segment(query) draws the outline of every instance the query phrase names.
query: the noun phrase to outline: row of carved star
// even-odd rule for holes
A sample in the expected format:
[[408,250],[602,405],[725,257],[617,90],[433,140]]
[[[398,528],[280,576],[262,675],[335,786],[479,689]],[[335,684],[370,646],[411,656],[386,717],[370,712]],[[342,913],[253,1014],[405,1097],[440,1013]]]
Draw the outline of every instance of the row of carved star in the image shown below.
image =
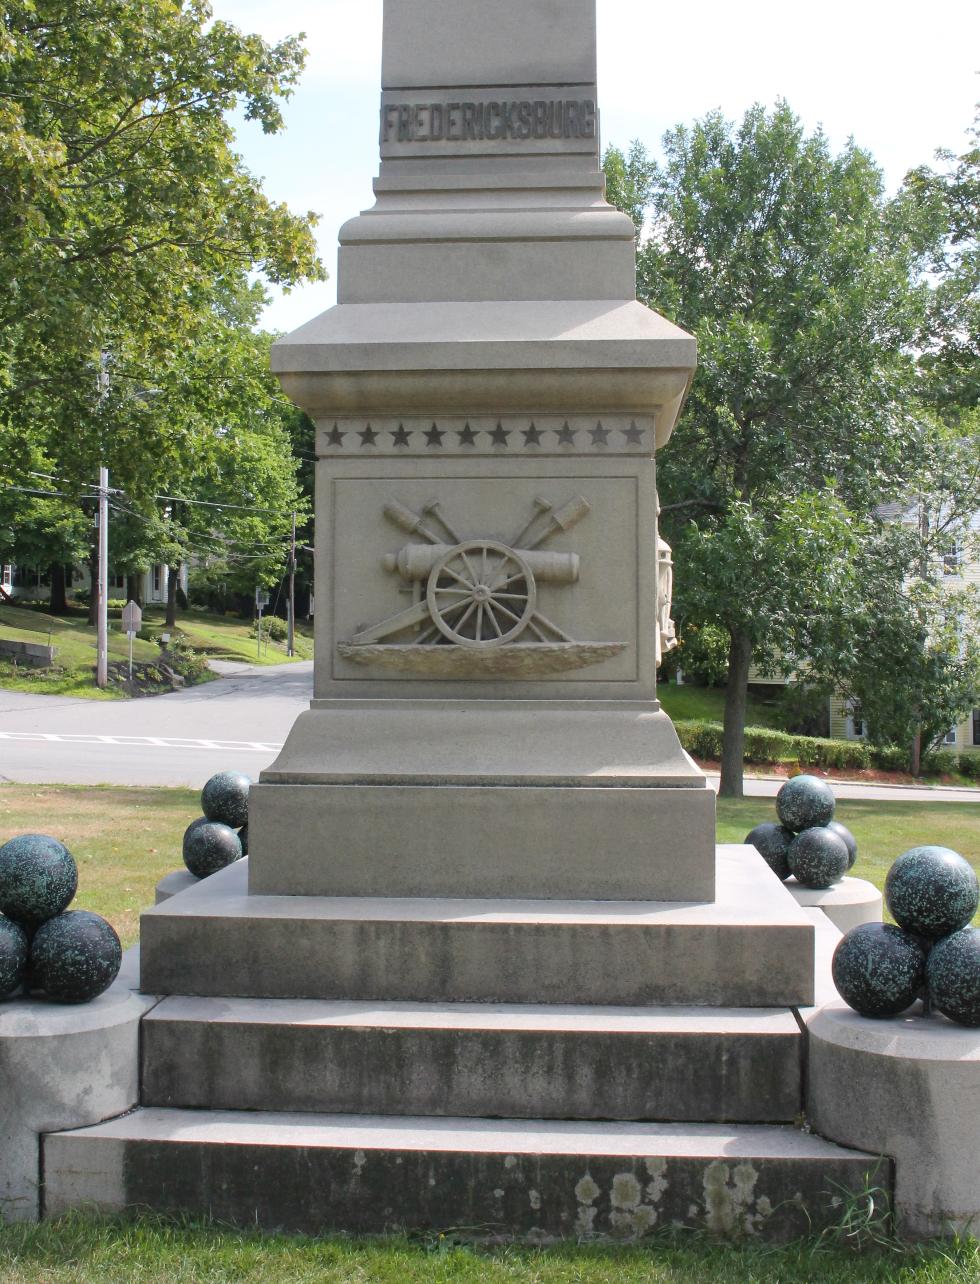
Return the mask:
[[[644,432],[633,421],[629,428],[608,429],[599,421],[593,429],[580,430],[571,428],[566,421],[560,429],[538,429],[532,421],[529,428],[520,430],[506,429],[499,422],[494,430],[473,430],[468,423],[460,430],[441,430],[435,423],[422,434],[428,447],[441,448],[447,436],[456,435],[460,447],[476,447],[479,435],[486,434],[494,446],[507,447],[510,443],[510,437],[516,433],[523,435],[525,447],[540,446],[548,434],[553,434],[561,445],[575,446],[579,431],[586,432],[595,446],[605,446],[614,432],[622,433],[626,445],[641,446],[644,442]],[[328,447],[342,448],[346,436],[359,436],[362,447],[376,446],[382,433],[369,424],[355,433],[342,430],[336,425],[324,436]],[[389,432],[395,448],[409,448],[414,431],[400,424],[398,428]]]

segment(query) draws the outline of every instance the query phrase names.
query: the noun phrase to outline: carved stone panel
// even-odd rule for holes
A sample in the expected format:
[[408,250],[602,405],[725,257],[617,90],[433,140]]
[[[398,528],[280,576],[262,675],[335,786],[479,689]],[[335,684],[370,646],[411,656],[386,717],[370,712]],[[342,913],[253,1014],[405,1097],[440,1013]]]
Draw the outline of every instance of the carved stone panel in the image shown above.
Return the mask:
[[632,476],[569,477],[542,464],[534,477],[497,473],[488,460],[477,477],[399,475],[388,460],[387,476],[337,476],[331,482],[332,533],[329,551],[332,572],[331,627],[332,673],[334,680],[394,679],[404,681],[559,680],[569,674],[582,681],[633,682],[638,678],[639,478]]

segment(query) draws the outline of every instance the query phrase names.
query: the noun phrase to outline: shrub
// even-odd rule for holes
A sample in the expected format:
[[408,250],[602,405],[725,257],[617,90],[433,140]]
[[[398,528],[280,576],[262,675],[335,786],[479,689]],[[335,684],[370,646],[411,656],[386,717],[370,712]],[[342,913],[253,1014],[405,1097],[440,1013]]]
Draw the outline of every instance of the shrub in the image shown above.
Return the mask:
[[683,748],[695,758],[718,760],[721,756],[723,730],[721,724],[700,722],[678,721],[675,726]]
[[956,773],[959,767],[959,760],[961,756],[954,752],[946,751],[930,751],[922,755],[921,767],[924,774],[952,775]]
[[[268,638],[275,642],[284,642],[288,636],[288,623],[276,615],[264,617],[262,621],[262,634],[264,638]],[[252,637],[257,637],[257,624],[252,627],[250,632]]]
[[796,756],[801,766],[846,769],[865,769],[871,766],[872,760],[871,748],[863,741],[851,741],[812,737],[796,737]]
[[911,765],[909,750],[898,746],[875,746],[871,750],[872,763],[878,770],[909,772]]
[[971,753],[966,752],[959,755],[959,770],[962,775],[970,779],[980,780],[980,751]]

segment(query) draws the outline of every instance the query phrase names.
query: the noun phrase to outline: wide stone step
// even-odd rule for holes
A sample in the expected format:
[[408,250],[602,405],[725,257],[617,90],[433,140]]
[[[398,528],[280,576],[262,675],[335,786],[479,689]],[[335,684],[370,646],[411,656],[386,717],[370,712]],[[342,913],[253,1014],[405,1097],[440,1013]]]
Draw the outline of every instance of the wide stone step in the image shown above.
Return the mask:
[[463,1229],[476,1236],[546,1238],[604,1235],[632,1237],[674,1224],[721,1233],[786,1238],[819,1229],[840,1219],[841,1200],[871,1184],[890,1187],[890,1165],[866,1154],[846,1150],[788,1127],[571,1122],[323,1116],[144,1109],[105,1124],[45,1138],[46,1215],[56,1218],[80,1207],[114,1213],[139,1207],[244,1226],[312,1233]]
[[357,1114],[696,1121],[790,1122],[802,1109],[802,1035],[794,1015],[786,1010],[653,1009],[341,1002],[174,997],[163,1000],[142,1024],[142,1101],[144,1105],[227,1110],[278,1110]]
[[159,995],[412,1001],[789,1008],[813,1003],[814,926],[753,848],[718,848],[716,901],[708,903],[610,901],[394,899],[248,895],[247,862],[241,861],[143,914],[141,927],[143,991]]

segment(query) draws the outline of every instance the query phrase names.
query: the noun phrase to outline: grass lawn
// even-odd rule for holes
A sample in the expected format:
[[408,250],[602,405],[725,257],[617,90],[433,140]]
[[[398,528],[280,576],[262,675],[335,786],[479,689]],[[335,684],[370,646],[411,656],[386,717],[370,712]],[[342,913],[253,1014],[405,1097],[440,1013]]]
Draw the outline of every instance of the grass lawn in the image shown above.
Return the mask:
[[[221,616],[192,609],[178,614],[178,629],[192,649],[213,657],[266,665],[289,663],[313,657],[312,622],[297,621],[295,655],[292,660],[286,655],[285,644],[269,642],[264,632],[260,656],[257,639],[249,634],[253,624],[236,616]],[[165,613],[162,609],[148,608],[144,613],[144,624],[156,629],[163,627]]]
[[562,1284],[962,1284],[980,1279],[980,1248],[975,1241],[873,1249],[861,1253],[827,1242],[812,1241],[783,1246],[717,1244],[702,1238],[657,1238],[639,1247],[564,1246],[542,1249],[511,1247],[484,1251],[438,1240],[348,1240],[266,1236],[163,1223],[149,1217],[129,1224],[73,1218],[36,1227],[0,1227],[0,1276],[6,1284],[129,1284],[134,1281],[187,1284],[198,1281],[250,1284]]
[[[56,646],[56,665],[65,672],[49,676],[45,671],[26,669],[0,659],[0,688],[55,695],[68,695],[99,699],[123,698],[121,691],[100,691],[94,683],[96,633],[80,611],[67,617],[55,616],[34,609],[0,604],[0,639]],[[192,610],[179,614],[177,631],[192,649],[206,656],[272,666],[313,657],[312,625],[302,621],[297,623],[295,657],[287,657],[284,644],[270,642],[264,637],[260,656],[256,638],[250,636],[251,622]],[[128,659],[128,641],[115,610],[109,620],[109,661]],[[138,662],[150,663],[161,656],[158,643],[135,638],[132,657]],[[164,629],[165,613],[162,608],[146,608],[143,625],[157,631]]]
[[[112,922],[127,946],[136,942],[139,910],[153,903],[154,887],[161,877],[182,866],[181,841],[185,827],[201,813],[198,793],[182,789],[20,785],[0,784],[0,843],[21,832],[47,832],[65,842],[78,860],[81,886],[76,906],[97,911]],[[948,846],[966,856],[980,873],[980,805],[963,803],[868,802],[845,800],[839,804],[837,816],[852,830],[859,844],[859,861],[853,873],[882,887],[890,864],[906,849],[928,842]],[[718,841],[739,843],[756,824],[776,817],[772,799],[718,800]]]
[[155,885],[163,876],[182,866],[181,843],[184,830],[200,813],[200,795],[193,790],[154,788],[116,788],[20,785],[0,785],[0,843],[21,832],[48,833],[66,844],[74,855],[79,868],[80,890],[74,907],[93,910],[111,921],[127,948],[137,940],[140,910],[153,904]]
[[[657,689],[657,698],[672,720],[722,722],[724,717],[725,689],[699,687],[691,685],[679,686],[669,683],[661,683]],[[751,690],[748,695],[746,718],[746,726],[783,729],[780,707],[777,697],[781,689],[774,686],[772,698],[765,698]]]
[[[0,639],[55,646],[56,650],[55,664],[65,672],[54,677],[41,670],[31,670],[0,660],[0,687],[45,694],[83,696],[101,699],[120,698],[120,693],[111,690],[101,691],[95,686],[94,673],[96,662],[96,630],[88,626],[81,616],[54,616],[31,609],[0,604]],[[128,659],[128,637],[119,630],[119,623],[110,621],[109,646],[109,661]],[[138,662],[151,662],[160,656],[158,645],[136,638],[133,644],[133,659]]]

